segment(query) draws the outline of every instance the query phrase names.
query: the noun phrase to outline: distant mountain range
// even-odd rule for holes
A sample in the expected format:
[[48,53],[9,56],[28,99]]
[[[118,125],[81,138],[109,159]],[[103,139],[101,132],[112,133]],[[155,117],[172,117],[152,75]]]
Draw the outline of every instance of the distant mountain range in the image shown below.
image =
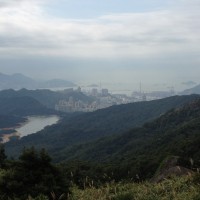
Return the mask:
[[34,99],[40,103],[48,108],[55,109],[55,104],[56,104],[61,100],[65,100],[70,98],[68,97],[73,97],[74,100],[80,100],[84,102],[89,102],[93,100],[92,98],[87,96],[81,92],[77,91],[66,90],[61,92],[57,91],[53,91],[46,89],[31,90],[23,89],[18,90],[8,89],[9,90],[4,90],[0,91],[0,100],[3,98],[7,98],[26,97],[30,97]]
[[192,88],[185,90],[184,91],[179,94],[181,95],[185,95],[196,94],[200,94],[200,84]]
[[0,90],[9,89],[20,89],[24,88],[29,89],[48,88],[52,88],[69,87],[75,87],[76,85],[72,82],[66,80],[56,79],[45,81],[37,81],[33,79],[18,73],[16,74],[11,75],[7,75],[2,73],[0,73]]

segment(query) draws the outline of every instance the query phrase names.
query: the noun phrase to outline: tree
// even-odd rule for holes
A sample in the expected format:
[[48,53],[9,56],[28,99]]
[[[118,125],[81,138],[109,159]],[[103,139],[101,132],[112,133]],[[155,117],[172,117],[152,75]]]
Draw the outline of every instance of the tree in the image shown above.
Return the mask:
[[5,150],[3,145],[0,145],[0,168],[2,168],[4,166],[5,162],[5,161],[7,157],[5,154]]
[[18,198],[18,199],[23,200],[27,199],[29,195],[34,198],[41,194],[45,195],[50,197],[52,192],[59,196],[63,194],[63,193],[67,194],[69,191],[69,184],[63,175],[63,174],[59,168],[51,163],[51,159],[47,153],[44,149],[38,152],[34,147],[30,148],[24,149],[18,160],[10,161],[5,170],[2,171],[0,178],[0,195],[3,194],[5,198],[3,200]]

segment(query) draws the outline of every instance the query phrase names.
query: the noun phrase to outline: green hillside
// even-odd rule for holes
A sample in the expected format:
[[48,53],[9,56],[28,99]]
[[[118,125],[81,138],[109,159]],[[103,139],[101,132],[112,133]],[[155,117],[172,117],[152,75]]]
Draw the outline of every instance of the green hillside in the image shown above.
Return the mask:
[[0,115],[0,129],[4,128],[13,127],[17,126],[18,125],[22,122],[26,120],[24,117],[9,115]]
[[23,97],[29,97],[33,98],[45,106],[53,109],[55,108],[55,104],[59,102],[58,101],[65,99],[68,99],[71,95],[76,101],[76,99],[84,101],[91,101],[91,98],[87,96],[80,92],[75,91],[65,92],[67,93],[57,92],[45,89],[37,90],[32,90],[22,89],[17,91],[10,89],[11,90],[6,90],[0,91],[0,99],[3,98]]
[[3,115],[10,115],[21,116],[36,115],[56,114],[56,111],[46,108],[46,107],[33,98],[25,96],[21,96],[23,97],[3,97],[5,98],[0,97],[0,114]]
[[15,127],[24,122],[28,119],[26,119],[27,116],[36,115],[47,115],[58,114],[58,112],[52,109],[50,109],[46,107],[33,98],[25,96],[21,96],[23,97],[0,97],[0,136],[4,135],[5,134],[9,134],[15,132],[14,127]]
[[117,136],[101,138],[95,142],[76,146],[67,151],[67,149],[59,153],[65,154],[67,160],[81,160],[99,163],[108,164],[110,165],[110,169],[113,173],[113,176],[119,180],[125,178],[132,178],[136,179],[136,173],[142,179],[150,178],[155,174],[156,170],[164,159],[169,156],[179,156],[179,162],[182,166],[191,167],[189,160],[193,160],[192,168],[196,168],[200,167],[200,151],[199,147],[200,139],[200,99],[188,104],[181,108],[174,109],[152,122],[146,123],[142,128],[136,128]]
[[[106,199],[117,200],[163,200],[167,199],[188,200],[198,200],[200,196],[199,188],[200,180],[199,176],[200,160],[200,151],[199,147],[200,139],[200,98],[197,98],[184,105],[179,106],[167,112],[154,120],[147,122],[141,126],[119,134],[101,138],[95,141],[91,141],[80,145],[76,144],[70,148],[55,149],[54,157],[66,158],[61,163],[52,164],[51,159],[44,149],[37,151],[33,148],[25,149],[20,153],[19,159],[15,159],[7,160],[3,149],[0,145],[0,198],[3,200],[11,199],[16,200],[42,200],[59,199],[77,200],[81,199],[86,200]],[[85,114],[67,118],[65,122],[80,117],[82,120]],[[51,128],[62,126],[62,123],[52,127]],[[13,145],[17,143],[11,142],[7,145]]]
[[[199,200],[200,196],[199,186],[200,182],[200,177],[199,173],[192,172],[181,177],[176,177],[173,175],[158,183],[154,183],[147,181],[143,181],[137,180],[137,182],[133,182],[133,180],[124,180],[122,183],[110,178],[101,170],[97,171],[102,175],[98,178],[94,173],[94,180],[85,173],[88,168],[79,166],[79,176],[72,171],[66,169],[64,165],[56,165],[51,163],[51,159],[44,149],[36,152],[34,148],[24,149],[17,160],[10,160],[6,159],[6,155],[4,153],[4,149],[0,145],[0,200],[57,200],[55,199],[63,200],[111,200],[164,200],[168,199],[185,200]],[[100,182],[104,178],[106,182]]]
[[[95,140],[102,137],[112,135],[116,135],[127,131],[135,127],[142,126],[145,122],[150,121],[158,117],[174,107],[178,107],[199,97],[198,95],[193,95],[189,96],[177,96],[171,97],[164,99],[146,102],[141,102],[117,106],[113,106],[109,108],[100,110],[90,113],[83,114],[68,118],[64,119],[60,123],[47,128],[39,133],[35,134],[25,137],[18,141],[13,141],[6,144],[6,150],[9,155],[15,155],[22,150],[24,146],[29,147],[34,146],[37,148],[46,148],[49,152],[55,159],[53,160],[59,161],[66,160],[69,156],[65,153],[69,148],[75,145]],[[137,133],[140,135],[140,131]]]

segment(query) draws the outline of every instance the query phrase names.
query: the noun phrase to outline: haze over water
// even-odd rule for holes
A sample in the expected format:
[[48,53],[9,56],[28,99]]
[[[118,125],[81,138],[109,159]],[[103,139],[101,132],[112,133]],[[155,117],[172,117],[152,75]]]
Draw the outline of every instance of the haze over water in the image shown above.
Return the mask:
[[27,1],[21,0],[3,0],[0,4],[0,21],[1,25],[0,30],[1,41],[0,50],[0,72],[9,74],[14,73],[22,73],[33,78],[46,79],[59,78],[68,80],[79,83],[102,81],[102,83],[129,84],[134,86],[128,89],[137,90],[140,80],[144,85],[144,91],[149,90],[157,90],[148,86],[158,84],[162,90],[172,86],[179,91],[179,85],[183,82],[194,81],[199,83],[200,65],[199,53],[200,51],[200,0],[139,0],[100,0],[65,0],[59,1],[37,0],[31,0]]

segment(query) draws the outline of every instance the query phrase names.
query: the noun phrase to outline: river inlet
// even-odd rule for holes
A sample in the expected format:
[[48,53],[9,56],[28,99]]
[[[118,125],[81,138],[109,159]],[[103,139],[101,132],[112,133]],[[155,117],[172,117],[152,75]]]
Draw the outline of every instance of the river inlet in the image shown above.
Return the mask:
[[54,115],[50,116],[29,116],[27,117],[27,121],[24,123],[19,127],[15,129],[20,137],[23,137],[37,132],[42,130],[43,129],[47,126],[49,126],[55,124],[59,121],[60,118],[58,116]]

